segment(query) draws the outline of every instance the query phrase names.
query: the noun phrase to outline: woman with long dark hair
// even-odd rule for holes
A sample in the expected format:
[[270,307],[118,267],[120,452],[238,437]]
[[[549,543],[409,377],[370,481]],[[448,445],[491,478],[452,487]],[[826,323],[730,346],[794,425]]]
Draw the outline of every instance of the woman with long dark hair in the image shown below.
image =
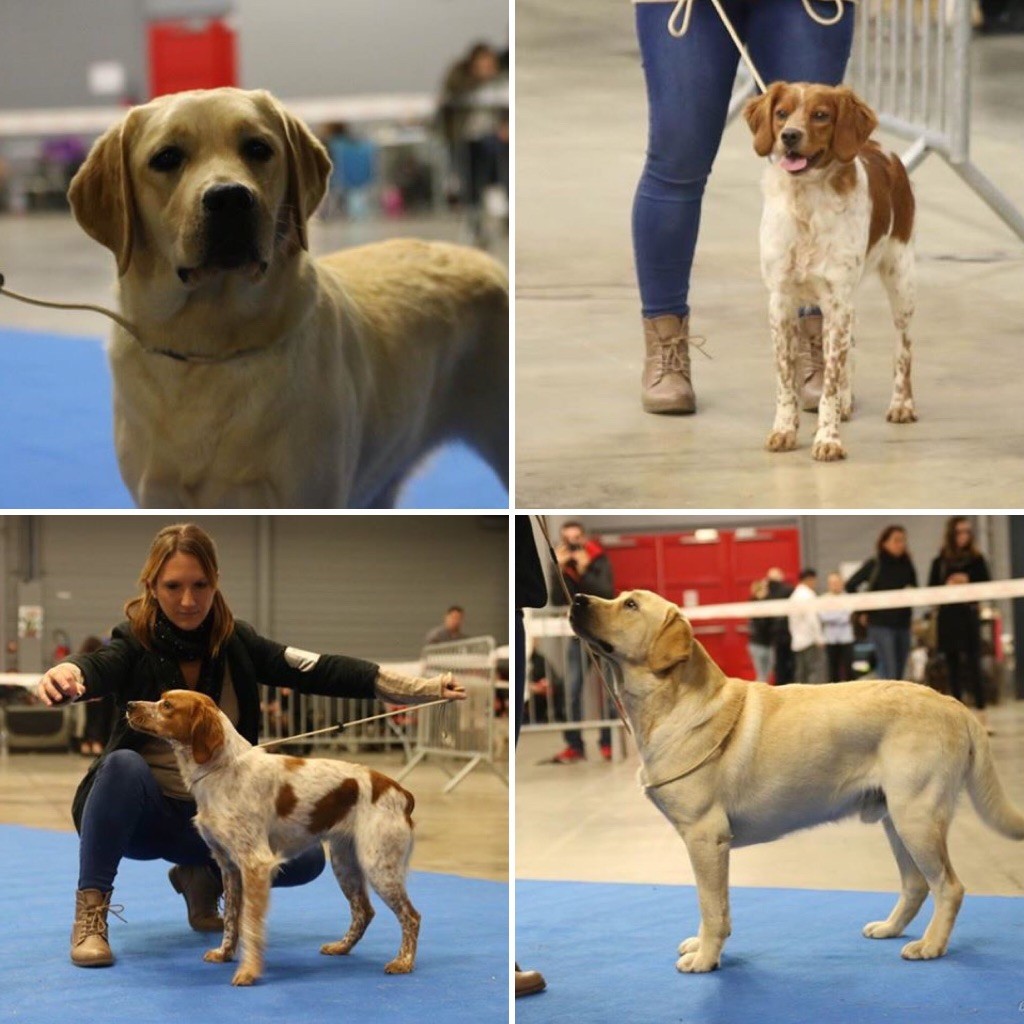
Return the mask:
[[[171,861],[170,883],[185,898],[190,926],[197,931],[219,931],[224,927],[216,905],[222,891],[219,870],[192,822],[196,809],[168,743],[131,730],[125,718],[125,705],[132,700],[154,701],[166,690],[188,688],[209,695],[248,741],[257,743],[260,725],[260,685],[284,687],[303,693],[414,704],[444,697],[464,699],[466,693],[448,674],[428,680],[391,673],[372,663],[349,657],[303,651],[260,636],[249,624],[235,620],[222,593],[214,541],[199,526],[184,524],[165,527],[155,537],[139,579],[141,592],[124,606],[127,620],[114,629],[110,643],[91,653],[78,654],[50,669],[38,683],[39,695],[48,706],[112,695],[118,712],[106,750],[87,772],[75,795],[71,813],[80,835],[80,869],[70,959],[79,967],[109,966],[115,961],[107,940],[107,916],[113,885],[121,858]],[[325,866],[322,848],[317,846],[283,864],[274,881],[275,886],[301,885],[318,876]]]
[[[965,682],[971,689],[978,717],[987,729],[986,703],[981,667],[981,632],[979,606],[972,601],[939,606],[937,617],[937,639],[946,663],[951,694],[962,702]],[[929,579],[930,587],[989,581],[991,577],[987,562],[977,547],[970,519],[964,516],[954,516],[947,521],[940,552],[932,562]]]
[[[851,594],[862,589],[871,592],[901,589],[918,586],[916,570],[907,547],[906,529],[896,523],[883,528],[876,542],[875,555],[869,559],[846,581],[845,590]],[[902,679],[910,649],[912,608],[902,608],[874,610],[867,613],[867,633],[878,657],[877,674],[882,679]]]

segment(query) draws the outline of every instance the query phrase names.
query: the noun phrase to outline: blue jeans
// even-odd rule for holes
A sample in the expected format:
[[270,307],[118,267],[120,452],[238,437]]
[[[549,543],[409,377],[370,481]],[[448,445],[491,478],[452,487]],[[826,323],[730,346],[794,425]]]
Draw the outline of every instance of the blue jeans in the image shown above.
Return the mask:
[[[584,681],[583,659],[581,642],[577,639],[570,639],[566,655],[566,685],[567,721],[582,721],[582,700]],[[580,729],[571,729],[564,732],[564,738],[568,745],[581,753],[585,751]],[[609,727],[601,727],[599,737],[599,746],[611,746],[611,731]],[[601,702],[602,712],[605,716],[610,716],[607,698],[602,689],[602,698]]]
[[[208,865],[218,870],[207,846],[192,823],[196,810],[195,802],[170,799],[162,793],[149,766],[140,754],[123,748],[106,755],[98,771],[83,810],[81,825],[79,889],[97,889],[107,893],[112,887],[122,857],[139,860],[163,859],[177,865]],[[322,847],[318,844],[281,866],[272,883],[276,887],[299,885],[311,881],[323,871],[325,860]]]
[[898,680],[904,678],[904,671],[910,650],[910,628],[895,628],[884,626],[869,625],[867,631],[868,639],[874,647],[878,658],[876,672],[878,679],[891,679]]
[[[689,283],[699,227],[703,193],[722,137],[739,55],[710,0],[694,0],[688,33],[679,39],[667,32],[671,3],[637,3],[636,22],[648,97],[649,127],[647,158],[634,201],[632,224],[635,261],[644,317],[688,314]],[[842,18],[835,26],[820,26],[809,17],[799,0],[724,0],[723,5],[766,84],[778,80],[840,83],[850,54],[854,22],[853,4],[847,4]],[[815,1],[814,8],[825,18],[835,17],[835,4]],[[752,179],[755,156],[751,147]]]

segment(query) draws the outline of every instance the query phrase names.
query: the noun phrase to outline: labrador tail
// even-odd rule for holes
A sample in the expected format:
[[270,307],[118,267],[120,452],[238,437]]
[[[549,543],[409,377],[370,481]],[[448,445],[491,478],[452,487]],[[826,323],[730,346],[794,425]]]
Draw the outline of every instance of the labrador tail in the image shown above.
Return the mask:
[[968,721],[971,744],[971,762],[967,772],[966,785],[976,811],[986,824],[1006,837],[1018,840],[1024,839],[1024,814],[1007,798],[994,766],[988,737],[984,729],[968,711]]

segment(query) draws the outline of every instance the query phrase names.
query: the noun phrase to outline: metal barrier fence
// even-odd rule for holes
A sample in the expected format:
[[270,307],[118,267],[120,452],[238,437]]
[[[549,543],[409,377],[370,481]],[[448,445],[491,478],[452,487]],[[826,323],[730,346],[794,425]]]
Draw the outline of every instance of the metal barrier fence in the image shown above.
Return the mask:
[[[931,153],[935,153],[1024,241],[1024,216],[1012,202],[970,159],[970,88],[971,0],[855,0],[856,18],[852,55],[847,70],[847,82],[874,108],[882,129],[912,142],[901,158],[911,172]],[[757,88],[741,63],[728,114],[729,121],[736,117]]]
[[[423,673],[430,676],[450,670],[467,691],[467,700],[426,710],[416,715],[414,752],[411,760],[397,777],[399,782],[427,758],[436,759],[449,778],[442,791],[450,792],[475,768],[482,764],[488,766],[507,784],[507,776],[497,765],[499,755],[496,730],[497,708],[497,686],[494,638],[488,636],[425,646],[422,653]],[[446,763],[451,760],[461,760],[467,762],[454,773]]]

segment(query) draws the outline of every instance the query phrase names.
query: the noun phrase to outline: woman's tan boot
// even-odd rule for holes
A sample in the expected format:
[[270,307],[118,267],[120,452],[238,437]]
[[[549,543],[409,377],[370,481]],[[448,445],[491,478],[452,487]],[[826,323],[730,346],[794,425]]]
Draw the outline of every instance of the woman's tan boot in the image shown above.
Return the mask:
[[112,909],[116,915],[123,907],[110,907],[111,892],[104,893],[94,888],[76,891],[76,910],[71,939],[70,957],[73,964],[82,967],[103,967],[113,965],[115,960],[107,940],[107,912]]
[[224,923],[218,909],[218,900],[223,892],[221,881],[218,875],[207,865],[178,865],[170,869],[168,877],[174,889],[183,896],[186,902],[189,925],[196,932],[223,932]]
[[642,375],[642,403],[644,411],[662,414],[693,414],[696,410],[696,401],[692,385],[689,346],[688,317],[665,315],[652,318],[643,318],[645,349],[645,360]]

